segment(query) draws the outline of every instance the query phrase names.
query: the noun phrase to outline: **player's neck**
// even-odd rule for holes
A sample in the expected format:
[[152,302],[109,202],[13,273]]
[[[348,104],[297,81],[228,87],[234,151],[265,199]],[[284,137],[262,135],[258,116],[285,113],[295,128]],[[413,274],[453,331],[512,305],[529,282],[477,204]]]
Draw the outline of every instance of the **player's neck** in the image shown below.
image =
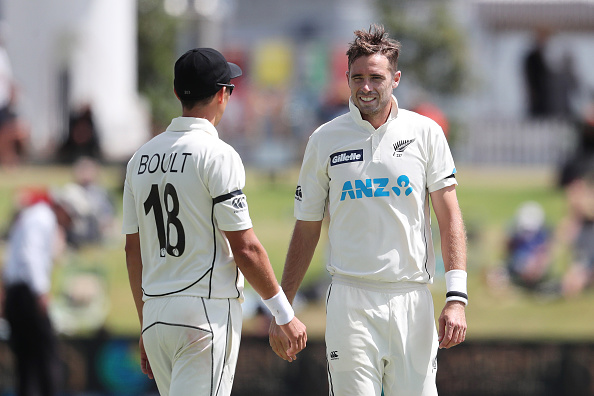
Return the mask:
[[211,106],[206,106],[204,107],[195,107],[192,109],[184,109],[182,113],[182,117],[189,117],[205,119],[211,123],[211,124],[216,125],[217,117],[217,113],[216,109]]
[[195,106],[191,109],[183,107],[182,110],[182,117],[189,117],[200,118],[205,119],[215,126],[217,125],[220,120],[225,109],[228,98],[224,94],[222,89],[215,96],[211,102],[205,105],[201,106]]

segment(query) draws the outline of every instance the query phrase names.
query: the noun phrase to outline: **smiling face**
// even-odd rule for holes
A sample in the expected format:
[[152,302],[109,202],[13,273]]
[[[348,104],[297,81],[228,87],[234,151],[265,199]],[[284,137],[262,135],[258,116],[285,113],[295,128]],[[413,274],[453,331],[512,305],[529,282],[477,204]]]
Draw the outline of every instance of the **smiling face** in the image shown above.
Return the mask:
[[392,72],[388,58],[381,54],[377,53],[369,56],[362,56],[353,61],[347,74],[348,83],[351,91],[351,97],[355,105],[359,110],[363,119],[369,122],[376,129],[380,127],[387,119],[391,110],[392,91],[397,87],[400,79],[401,71]]

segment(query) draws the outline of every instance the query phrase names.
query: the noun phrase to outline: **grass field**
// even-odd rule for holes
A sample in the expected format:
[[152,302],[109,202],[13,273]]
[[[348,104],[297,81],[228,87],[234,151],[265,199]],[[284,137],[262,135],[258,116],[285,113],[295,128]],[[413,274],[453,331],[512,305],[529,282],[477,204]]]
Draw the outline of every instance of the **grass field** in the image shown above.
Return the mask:
[[[566,210],[562,193],[554,188],[553,175],[548,170],[522,169],[487,169],[460,167],[458,177],[459,182],[458,195],[469,234],[469,256],[468,263],[470,304],[467,309],[468,339],[575,340],[594,340],[594,322],[588,314],[594,305],[594,293],[590,292],[571,300],[543,300],[516,289],[490,290],[485,283],[485,273],[500,264],[506,228],[519,205],[524,201],[533,200],[543,205],[551,225],[555,225],[563,216]],[[105,278],[109,308],[105,321],[105,329],[112,334],[136,334],[139,326],[128,285],[123,248],[124,237],[119,234],[120,220],[103,245],[69,252],[59,258],[54,281],[54,294],[59,297],[68,276],[79,271],[95,271]],[[278,278],[280,279],[285,254],[294,222],[293,213],[293,198],[297,175],[295,170],[279,172],[273,179],[266,173],[248,170],[248,181],[245,189],[255,230],[268,252]],[[5,230],[13,210],[15,194],[22,188],[61,185],[71,180],[71,171],[68,167],[48,166],[32,166],[8,171],[0,169],[0,229]],[[310,337],[323,336],[324,310],[321,303],[303,308],[300,315],[310,330]],[[121,216],[121,193],[122,171],[120,167],[111,166],[104,169],[100,180],[111,190]],[[305,281],[307,283],[324,274],[325,235],[323,236]],[[438,275],[436,283],[431,286],[434,296],[437,316],[442,307],[445,291],[443,276]],[[556,262],[555,273],[560,274],[564,268],[563,259]],[[254,325],[247,321],[246,330],[252,329]]]

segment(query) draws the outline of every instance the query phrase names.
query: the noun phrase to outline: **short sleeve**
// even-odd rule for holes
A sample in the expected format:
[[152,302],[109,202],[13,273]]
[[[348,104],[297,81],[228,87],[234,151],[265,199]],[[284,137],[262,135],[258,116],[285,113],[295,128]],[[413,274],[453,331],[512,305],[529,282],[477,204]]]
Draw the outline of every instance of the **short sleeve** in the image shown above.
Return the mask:
[[128,171],[127,173],[124,185],[123,198],[123,217],[122,234],[133,234],[139,232],[139,224],[136,209],[135,201],[130,182],[130,177]]
[[428,151],[429,154],[427,170],[427,188],[430,193],[449,186],[458,184],[455,177],[456,169],[452,155],[444,133],[437,123],[431,122],[430,134],[428,141],[429,146]]
[[294,216],[299,220],[310,221],[318,221],[323,219],[329,190],[329,179],[325,163],[322,163],[319,157],[316,135],[315,134],[310,137],[305,151],[295,196]]
[[216,220],[218,228],[224,231],[237,231],[252,228],[252,224],[250,216],[246,197],[243,191],[245,184],[245,172],[243,164],[239,155],[229,145],[228,149],[214,157],[206,170],[205,180],[212,198],[214,206],[214,216]]

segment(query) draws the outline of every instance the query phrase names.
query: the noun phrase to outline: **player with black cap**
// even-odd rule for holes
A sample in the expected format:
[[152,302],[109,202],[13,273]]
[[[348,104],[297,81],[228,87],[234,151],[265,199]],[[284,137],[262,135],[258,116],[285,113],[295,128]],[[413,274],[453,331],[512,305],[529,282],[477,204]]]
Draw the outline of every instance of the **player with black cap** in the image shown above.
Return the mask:
[[126,236],[126,258],[130,283],[142,328],[140,342],[142,371],[156,380],[160,395],[230,395],[240,341],[244,276],[261,296],[290,341],[287,353],[293,361],[306,344],[305,326],[296,318],[284,293],[278,284],[266,253],[253,231],[246,198],[242,191],[245,183],[245,171],[240,157],[232,147],[221,140],[215,127],[221,119],[234,87],[230,81],[243,73],[238,66],[228,62],[218,51],[208,48],[197,48],[187,52],[178,59],[175,65],[174,90],[182,105],[182,117],[174,118],[166,131],[158,135],[141,147],[128,163],[124,191],[123,232]]

